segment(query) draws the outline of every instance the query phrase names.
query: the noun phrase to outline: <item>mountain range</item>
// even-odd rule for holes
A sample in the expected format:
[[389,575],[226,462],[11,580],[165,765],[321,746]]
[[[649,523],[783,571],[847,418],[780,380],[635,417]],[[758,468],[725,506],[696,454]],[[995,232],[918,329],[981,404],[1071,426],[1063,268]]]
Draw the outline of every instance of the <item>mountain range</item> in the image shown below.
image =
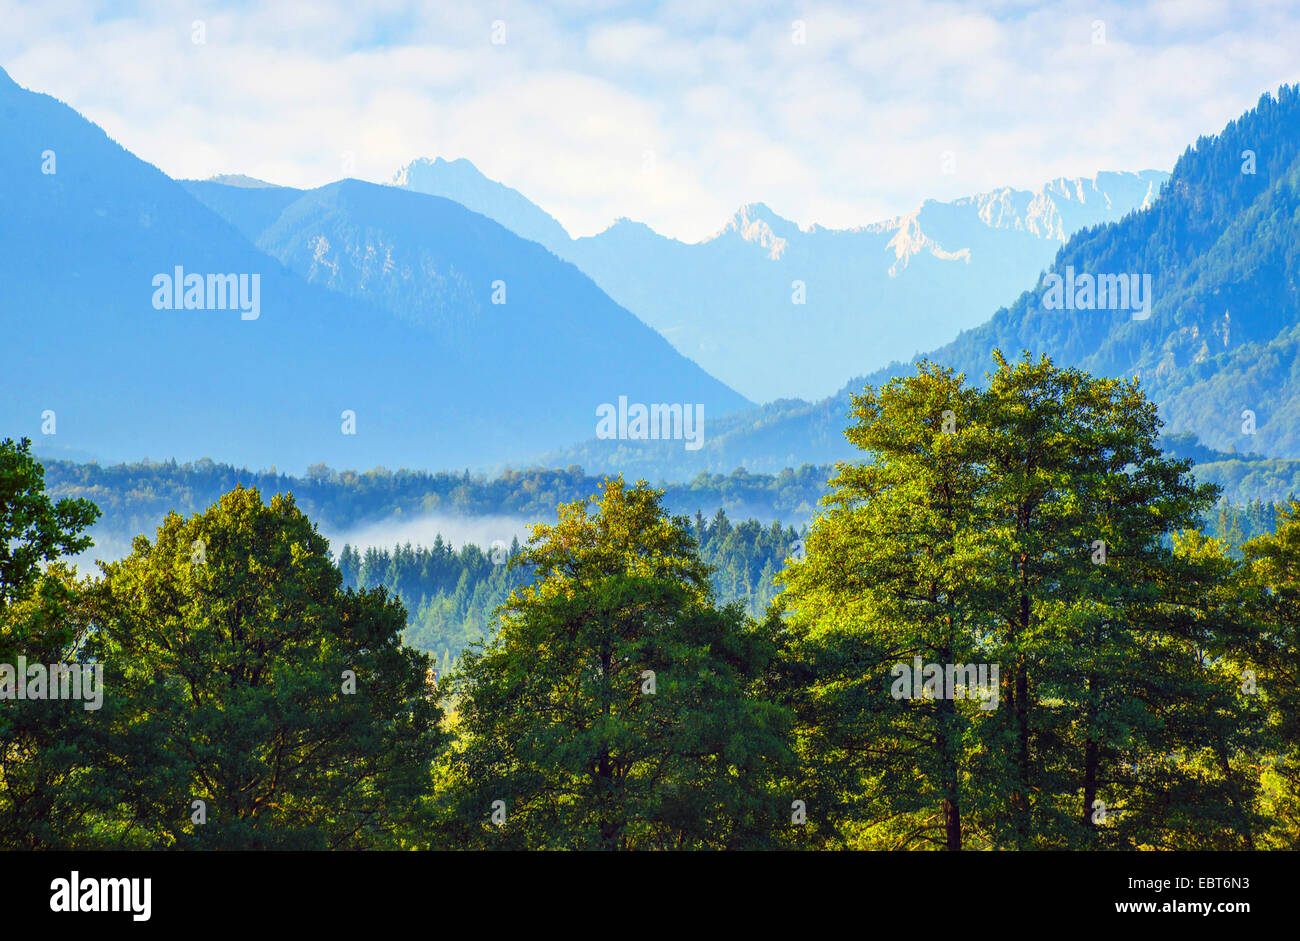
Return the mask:
[[572,239],[559,222],[514,189],[484,177],[468,160],[417,159],[396,173],[393,185],[451,199],[491,218],[576,265],[613,298],[671,341],[679,351],[758,403],[787,398],[817,399],[833,393],[846,377],[867,372],[912,355],[980,323],[1036,279],[1069,235],[1152,204],[1168,174],[1162,171],[1102,172],[1091,178],[1057,179],[1034,191],[1006,188],[949,202],[928,200],[910,214],[851,229],[801,228],[760,202],[743,206],[712,237],[691,245],[659,234],[645,224],[622,218],[598,235]]
[[320,460],[339,466],[463,467],[510,460],[595,433],[597,407],[625,395],[636,401],[700,403],[711,419],[751,404],[689,360],[576,269],[537,244],[450,200],[352,180],[304,192],[240,178],[186,187],[122,148],[63,102],[21,88],[0,70],[0,289],[4,298],[5,371],[0,393],[0,423],[6,435],[32,437],[44,452],[119,461],[150,456],[186,460],[215,455],[240,465],[300,469]]
[[[1183,153],[1157,199],[1119,221],[1079,231],[1063,245],[1050,266],[1021,295],[982,324],[921,356],[864,374],[818,402],[777,402],[714,424],[702,450],[683,456],[649,444],[594,441],[544,455],[540,462],[578,461],[591,470],[613,467],[672,478],[739,465],[766,472],[805,461],[820,464],[855,456],[842,434],[854,392],[913,370],[919,358],[953,367],[979,383],[992,366],[991,351],[997,347],[1013,358],[1026,352],[1105,376],[1137,378],[1160,408],[1168,436],[1190,436],[1220,453],[1300,460],[1300,86],[1284,86],[1216,134],[1201,137]],[[1061,283],[1081,284],[1084,275],[1094,280],[1124,275],[1132,286],[1149,283],[1149,309],[1101,305],[1065,304]]]
[[[1160,407],[1170,434],[1223,462],[1237,455],[1300,459],[1300,93],[1287,85],[1222,130],[1189,146],[1166,181],[1155,171],[1051,183],[1036,194],[1007,190],[947,203],[928,202],[911,215],[854,230],[801,229],[759,204],[743,207],[716,237],[688,246],[625,220],[594,237],[574,239],[524,196],[484,177],[468,161],[416,161],[388,187],[349,179],[306,191],[236,175],[178,182],[122,148],[65,104],[17,86],[0,70],[0,275],[6,343],[0,417],[7,435],[34,437],[43,453],[77,459],[200,458],[297,470],[321,461],[343,467],[490,468],[529,462],[680,480],[701,470],[770,472],[853,457],[842,434],[853,391],[911,370],[920,357],[953,366],[979,382],[994,350],[1043,354],[1101,375],[1138,378]],[[682,352],[688,332],[724,337],[742,390],[806,355],[826,382],[834,359],[858,377],[813,401],[783,398],[758,406]],[[702,405],[708,426],[699,451],[674,442],[594,440],[599,410],[624,401]],[[980,291],[1013,293],[1008,303],[968,330],[936,320],[941,296],[965,304]],[[1146,299],[1141,305],[1095,303],[1078,285],[1120,280]],[[862,331],[874,323],[876,337],[905,336],[930,351],[877,365],[885,340],[868,347]],[[810,300],[794,315],[768,296],[802,279]],[[880,297],[913,298],[881,317]],[[676,348],[664,337],[677,310]]]

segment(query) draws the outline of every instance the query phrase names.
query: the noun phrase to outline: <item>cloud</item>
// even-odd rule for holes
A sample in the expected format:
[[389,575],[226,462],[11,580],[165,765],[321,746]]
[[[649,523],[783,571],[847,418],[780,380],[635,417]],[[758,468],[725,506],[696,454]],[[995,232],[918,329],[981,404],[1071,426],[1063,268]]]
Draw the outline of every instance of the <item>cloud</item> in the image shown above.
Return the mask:
[[[488,174],[522,191],[578,236],[598,231],[623,215],[687,241],[709,236],[743,203],[764,202],[803,225],[854,226],[908,211],[925,198],[949,199],[1000,185],[1031,187],[1058,176],[1117,169],[1168,168],[1195,137],[1215,131],[1282,82],[1300,79],[1294,49],[1300,36],[1300,9],[1289,3],[1231,4],[1209,0],[1129,2],[825,2],[744,4],[698,0],[632,6],[588,0],[471,5],[386,0],[364,5],[283,0],[254,4],[200,4],[183,12],[161,1],[119,5],[72,0],[53,6],[0,0],[0,62],[19,83],[64,99],[137,154],[178,178],[237,171],[296,186],[317,186],[343,176],[346,154],[354,176],[383,183],[414,157],[468,157]],[[956,154],[956,173],[940,172],[943,151]],[[504,44],[491,42],[497,21],[504,25]],[[195,21],[203,23],[205,43],[195,45]]]

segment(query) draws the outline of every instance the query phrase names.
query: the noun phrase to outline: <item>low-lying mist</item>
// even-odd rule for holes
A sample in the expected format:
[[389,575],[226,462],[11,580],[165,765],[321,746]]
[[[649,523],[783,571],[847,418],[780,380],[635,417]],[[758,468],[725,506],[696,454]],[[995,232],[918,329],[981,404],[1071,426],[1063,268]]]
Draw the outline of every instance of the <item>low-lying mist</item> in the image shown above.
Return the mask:
[[331,550],[336,558],[346,544],[363,553],[367,548],[390,549],[399,545],[432,546],[439,535],[457,550],[470,543],[486,551],[498,540],[508,547],[516,537],[521,544],[527,541],[532,525],[539,522],[554,523],[555,514],[544,520],[502,515],[464,516],[433,513],[415,518],[397,516],[336,531],[321,525],[320,531],[330,542]]
[[[492,514],[483,515],[432,513],[418,515],[397,513],[384,518],[344,527],[317,522],[318,531],[329,540],[332,555],[336,560],[346,544],[363,553],[369,548],[391,550],[398,545],[432,546],[439,535],[456,550],[470,543],[487,552],[498,540],[508,547],[516,538],[521,545],[527,542],[532,526],[538,523],[554,524],[558,515],[553,511],[540,517]],[[103,519],[89,531],[94,543],[88,550],[67,560],[82,576],[98,574],[97,561],[114,562],[129,554],[134,535],[122,520]],[[733,523],[752,517],[768,527],[774,520],[769,508],[758,506],[732,505],[726,511]],[[152,541],[162,520],[135,518],[140,532]],[[785,526],[794,523],[796,529],[806,523],[805,514],[795,514],[795,520],[780,520]],[[691,517],[695,514],[682,507],[669,506],[670,512]],[[713,514],[700,509],[707,520]]]
[[[527,541],[532,525],[539,522],[555,523],[555,513],[544,519],[534,519],[517,516],[499,515],[476,516],[434,513],[415,517],[400,514],[350,527],[338,528],[318,523],[318,531],[329,540],[332,555],[337,559],[344,546],[349,544],[363,554],[370,547],[390,550],[399,545],[432,546],[439,535],[456,550],[472,543],[487,552],[498,539],[507,547],[517,538],[521,545]],[[89,531],[94,543],[87,551],[66,560],[83,576],[98,574],[97,561],[112,562],[129,555],[133,537],[127,537],[118,530],[101,522]],[[153,540],[159,520],[143,530],[147,538]]]

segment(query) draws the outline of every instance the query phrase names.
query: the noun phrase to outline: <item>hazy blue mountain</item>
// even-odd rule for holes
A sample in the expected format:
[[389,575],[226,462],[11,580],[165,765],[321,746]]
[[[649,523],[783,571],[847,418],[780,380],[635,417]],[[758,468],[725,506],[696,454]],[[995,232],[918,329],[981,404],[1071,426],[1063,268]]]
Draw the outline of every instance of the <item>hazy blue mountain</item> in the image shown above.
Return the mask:
[[[1300,458],[1300,88],[1286,85],[1214,136],[1202,137],[1181,156],[1164,191],[1149,209],[1114,224],[1081,231],[1060,251],[1048,275],[986,323],[930,355],[978,377],[984,373],[991,347],[1047,353],[1059,362],[1109,376],[1137,376],[1160,406],[1171,432],[1191,431],[1212,448],[1284,458]],[[1070,275],[1149,274],[1153,301],[1145,318],[1120,309],[1057,310],[1053,279]],[[1254,431],[1244,415],[1253,412]]]
[[[211,182],[185,187],[122,148],[65,104],[21,88],[0,73],[0,288],[4,293],[5,374],[0,383],[0,434],[32,437],[46,452],[94,455],[102,460],[215,456],[233,463],[299,469],[319,460],[341,467],[399,466],[443,468],[510,461],[594,433],[596,406],[624,394],[648,401],[702,402],[711,417],[745,405],[745,400],[702,371],[568,264],[485,218],[445,200],[349,181],[309,192]],[[179,268],[187,275],[233,275],[259,287],[255,320],[235,309],[157,309],[157,277]],[[271,246],[302,274],[261,249],[244,234],[266,222]],[[509,283],[508,305],[489,304],[495,279]],[[215,279],[191,299],[218,302]],[[344,410],[355,412],[355,434],[344,434]]]
[[400,170],[393,179],[393,185],[421,193],[444,197],[497,221],[521,237],[540,243],[555,253],[565,257],[562,250],[570,241],[569,235],[560,223],[516,190],[484,177],[469,160],[462,158],[450,161],[439,158],[416,160]]
[[[995,347],[1015,358],[1023,349],[1103,376],[1136,376],[1160,407],[1169,435],[1192,434],[1217,452],[1300,459],[1300,89],[1286,85],[1216,135],[1201,138],[1181,156],[1161,194],[1150,207],[1116,222],[1082,230],[1067,241],[1046,273],[1008,307],[998,310],[989,321],[925,355],[982,382]],[[842,435],[853,391],[914,369],[914,365],[898,363],[856,379],[818,403],[783,402],[715,423],[703,448],[689,455],[647,444],[595,442],[548,454],[549,461],[579,460],[591,470],[617,464],[643,473],[685,476],[702,469],[743,466],[757,471],[777,469],[795,460],[821,464],[853,455]],[[1058,309],[1052,277],[1150,275],[1152,301],[1146,317],[1131,309]],[[1267,466],[1267,495],[1275,496],[1291,485],[1292,472]]]
[[[677,353],[668,342],[614,302],[577,268],[495,222],[448,199],[348,179],[308,192],[224,187],[214,183],[186,183],[189,190],[235,224],[261,248],[313,284],[375,304],[448,344],[476,381],[499,391],[509,389],[529,398],[528,409],[547,408],[560,416],[580,416],[584,434],[594,433],[596,406],[625,395],[633,402],[703,403],[710,418],[750,404]],[[491,423],[476,432],[487,438],[499,432]],[[501,434],[515,436],[517,428],[501,427]]]
[[276,184],[242,174],[217,174],[205,181],[230,186],[257,189],[264,189],[281,188]]
[[287,206],[302,195],[303,190],[272,185],[250,186],[240,180],[250,178],[233,178],[229,175],[204,181],[179,181],[187,190],[233,225],[250,241],[255,241],[258,235],[275,221]]
[[[945,203],[929,200],[911,214],[849,230],[799,227],[759,202],[741,207],[714,237],[690,245],[658,234],[644,224],[622,218],[599,235],[572,240],[557,222],[514,190],[483,177],[467,160],[438,160],[413,162],[396,175],[396,185],[450,198],[492,218],[576,264],[619,303],[633,311],[711,373],[758,402],[785,397],[819,398],[833,392],[844,380],[947,341],[1011,300],[1039,275],[1068,236],[1083,227],[1114,220],[1153,201],[1167,173],[1102,173],[1088,179],[1058,179],[1033,192],[1005,189]],[[802,282],[803,305],[796,304],[797,282]]]

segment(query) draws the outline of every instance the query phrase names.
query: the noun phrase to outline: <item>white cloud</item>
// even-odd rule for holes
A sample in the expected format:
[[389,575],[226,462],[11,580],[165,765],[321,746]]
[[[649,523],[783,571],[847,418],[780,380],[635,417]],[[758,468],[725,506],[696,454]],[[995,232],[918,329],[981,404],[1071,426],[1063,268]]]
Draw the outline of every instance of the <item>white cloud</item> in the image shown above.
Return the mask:
[[[480,5],[384,0],[364,5],[296,0],[175,8],[158,0],[124,10],[83,0],[46,4],[0,0],[0,62],[18,82],[64,99],[137,154],[177,177],[239,171],[296,186],[318,186],[343,175],[342,154],[354,155],[351,175],[382,182],[416,156],[468,157],[486,173],[519,189],[580,236],[627,215],[687,241],[708,236],[742,203],[762,201],[802,224],[855,225],[909,210],[926,197],[951,198],[996,185],[1035,186],[1052,177],[1115,169],[1167,168],[1199,134],[1212,133],[1281,82],[1299,79],[1300,10],[1287,3],[1232,4],[1210,0],[963,4],[929,1],[734,4],[728,0],[676,0],[652,8],[584,0],[538,5],[497,0]],[[957,173],[940,173],[941,153],[957,154]],[[191,42],[192,21],[206,24],[206,45]],[[506,44],[491,44],[493,21],[506,24]],[[805,21],[807,44],[794,43],[791,22]],[[1095,20],[1105,23],[1105,44],[1092,43]],[[654,151],[654,173],[644,173],[645,151]]]

